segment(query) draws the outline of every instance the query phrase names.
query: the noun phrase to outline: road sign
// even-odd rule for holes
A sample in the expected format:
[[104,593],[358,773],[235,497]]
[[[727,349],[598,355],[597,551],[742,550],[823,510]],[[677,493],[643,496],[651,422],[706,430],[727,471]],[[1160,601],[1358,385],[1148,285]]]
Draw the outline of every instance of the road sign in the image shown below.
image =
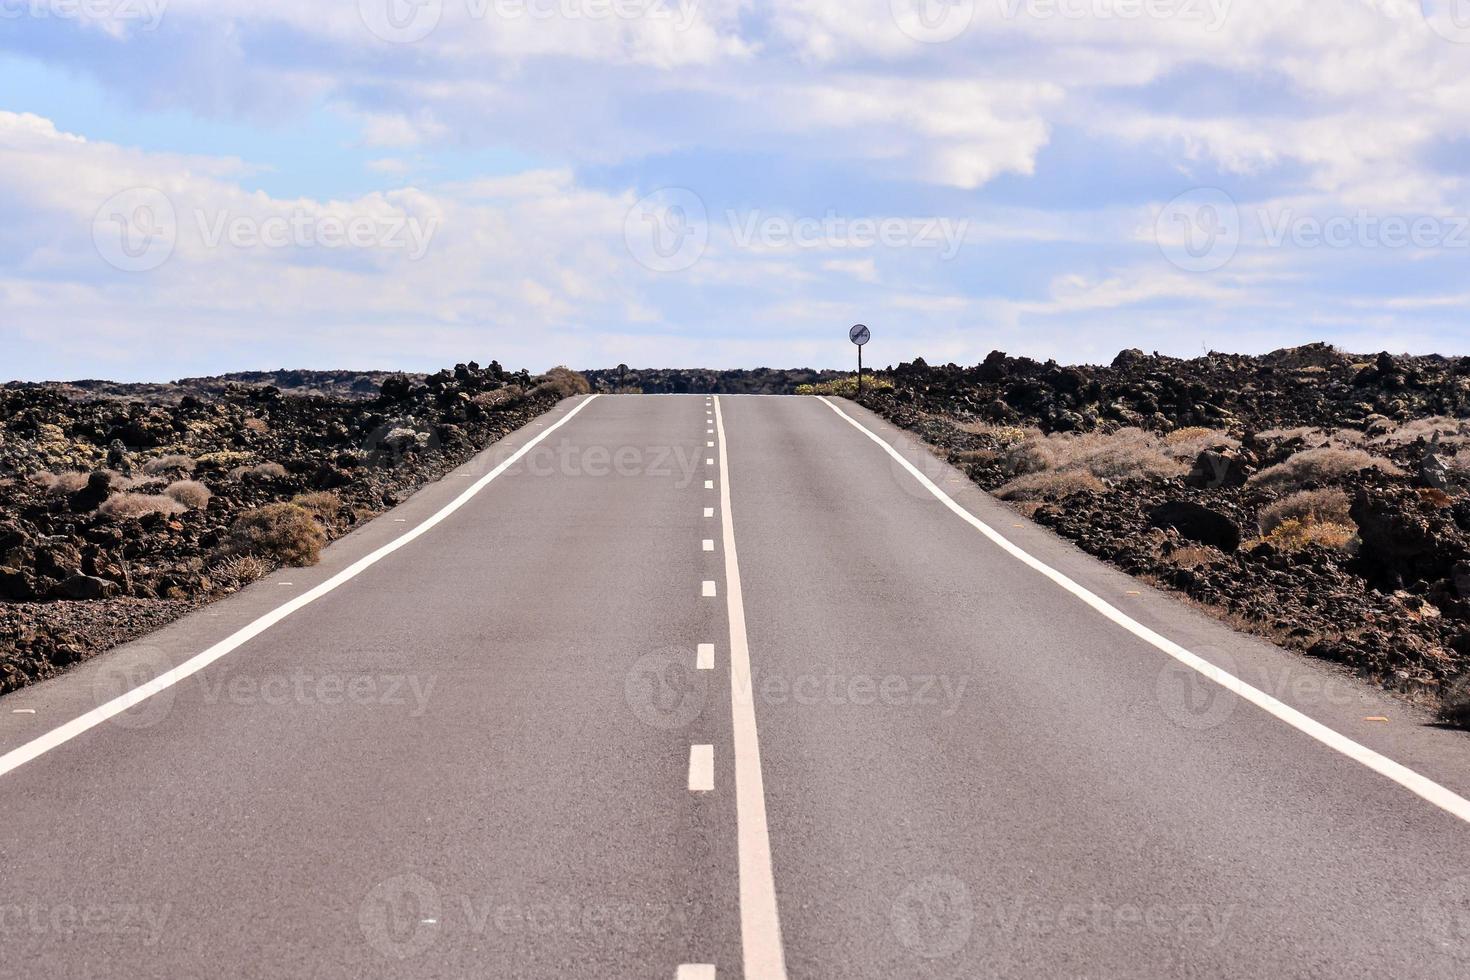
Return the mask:
[[867,343],[871,338],[871,334],[869,328],[861,323],[851,328],[849,335],[851,341],[860,347]]

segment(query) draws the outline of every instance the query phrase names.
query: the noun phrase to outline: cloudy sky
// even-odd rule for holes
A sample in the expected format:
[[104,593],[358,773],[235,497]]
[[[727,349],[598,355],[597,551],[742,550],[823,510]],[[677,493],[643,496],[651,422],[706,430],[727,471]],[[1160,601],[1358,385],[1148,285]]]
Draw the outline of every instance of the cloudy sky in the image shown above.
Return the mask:
[[311,0],[0,0],[0,377],[153,379],[279,366],[428,369],[472,359],[516,365],[847,366],[851,322],[872,326],[871,361],[978,361],[992,348],[1073,362],[1107,360],[1120,348],[1260,351],[1322,338],[1354,350],[1470,352],[1470,0]]

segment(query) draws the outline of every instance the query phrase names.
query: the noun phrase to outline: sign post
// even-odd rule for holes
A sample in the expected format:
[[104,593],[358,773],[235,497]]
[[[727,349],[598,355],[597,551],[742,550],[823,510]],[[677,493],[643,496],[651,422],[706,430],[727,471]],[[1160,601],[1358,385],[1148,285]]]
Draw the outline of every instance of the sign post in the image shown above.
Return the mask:
[[872,338],[869,328],[861,323],[852,327],[849,332],[849,338],[858,348],[857,397],[860,398],[862,391],[862,347]]

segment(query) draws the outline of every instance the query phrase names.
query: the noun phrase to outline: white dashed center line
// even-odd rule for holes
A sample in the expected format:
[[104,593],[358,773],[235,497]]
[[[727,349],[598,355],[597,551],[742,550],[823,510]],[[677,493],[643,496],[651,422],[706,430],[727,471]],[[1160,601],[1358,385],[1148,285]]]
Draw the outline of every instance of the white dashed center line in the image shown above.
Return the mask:
[[714,663],[714,643],[699,643],[697,649],[697,669],[704,670],[709,670],[713,669]]
[[714,597],[717,595],[716,588],[716,583],[712,580],[705,580],[702,584],[702,597]]
[[688,787],[691,792],[710,792],[714,790],[713,746],[706,744],[701,745],[691,745],[690,750],[688,777]]
[[714,484],[713,480],[706,480],[705,483],[705,489],[711,490],[714,489]]
[[684,964],[679,966],[676,975],[676,980],[716,980],[716,966],[712,964]]
[[702,543],[703,552],[714,552],[714,541],[711,539],[704,539]]
[[704,510],[704,518],[713,518],[714,514],[714,508],[710,507],[706,507]]

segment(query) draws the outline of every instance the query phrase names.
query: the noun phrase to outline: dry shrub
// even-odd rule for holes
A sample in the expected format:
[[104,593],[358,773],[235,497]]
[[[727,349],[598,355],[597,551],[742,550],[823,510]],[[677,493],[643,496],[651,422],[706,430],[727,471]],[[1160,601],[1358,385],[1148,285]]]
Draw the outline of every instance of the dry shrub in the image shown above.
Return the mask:
[[479,393],[472,397],[471,401],[482,408],[493,409],[513,403],[524,396],[524,391],[520,386],[510,385],[503,388]]
[[551,392],[563,398],[590,393],[591,387],[585,376],[564,366],[558,366],[552,368],[539,378],[538,390]]
[[235,591],[263,577],[271,571],[272,567],[268,561],[254,555],[236,555],[217,564],[210,569],[209,576],[220,591]]
[[181,480],[170,483],[163,493],[191,510],[202,510],[206,508],[212,496],[211,492],[206,485],[201,482],[192,480]]
[[1332,488],[1320,490],[1298,492],[1277,501],[1262,510],[1258,518],[1258,523],[1261,533],[1268,535],[1286,521],[1293,520],[1303,524],[1316,523],[1327,523],[1350,526],[1354,523],[1349,515],[1351,503],[1346,493],[1340,489]]
[[87,485],[90,476],[89,472],[73,472],[53,473],[44,471],[34,474],[31,479],[35,484],[43,488],[47,493],[57,495],[68,495],[78,491]]
[[251,466],[240,466],[230,471],[230,477],[236,481],[251,480],[258,480],[262,481],[283,478],[288,475],[287,470],[279,464],[272,462],[267,462]]
[[1310,445],[1321,445],[1327,441],[1327,436],[1319,429],[1315,427],[1304,426],[1292,428],[1280,428],[1264,430],[1258,433],[1258,438],[1270,441],[1288,442],[1298,440]]
[[1343,478],[1365,469],[1376,469],[1389,475],[1402,476],[1404,472],[1391,462],[1375,457],[1360,449],[1324,447],[1299,452],[1283,462],[1253,475],[1248,482],[1254,486],[1284,488],[1299,488],[1309,483],[1321,483]]
[[1378,444],[1407,445],[1420,439],[1431,443],[1437,434],[1441,445],[1455,447],[1470,443],[1470,420],[1435,416],[1408,421],[1373,441]]
[[1287,519],[1278,525],[1262,539],[1280,551],[1299,551],[1311,544],[1339,550],[1351,551],[1357,539],[1357,528],[1353,523],[1344,524]]
[[1470,446],[1459,451],[1454,457],[1449,460],[1449,464],[1452,470],[1470,473]]
[[98,513],[105,517],[115,520],[135,519],[151,514],[177,515],[186,511],[185,505],[168,496],[125,492],[115,494],[102,503],[98,509]]
[[956,452],[951,458],[954,463],[961,466],[970,465],[984,465],[994,461],[1000,455],[995,449],[976,449]]
[[1001,446],[1010,446],[1040,435],[1038,430],[1011,425],[994,425],[978,419],[961,423],[957,426],[964,432],[992,439]]
[[1190,569],[1211,564],[1220,558],[1222,553],[1215,549],[1206,546],[1188,545],[1174,549],[1168,556],[1168,560],[1177,567]]
[[172,454],[151,459],[143,463],[142,472],[150,476],[159,476],[173,474],[188,474],[194,472],[196,464],[194,460],[187,456],[179,454]]
[[316,565],[326,540],[325,533],[306,509],[289,503],[274,503],[255,508],[240,515],[231,529],[230,545],[237,553],[250,554],[295,566]]
[[1054,470],[1023,475],[999,487],[994,495],[1003,500],[1021,501],[1058,500],[1079,492],[1102,491],[1105,486],[1089,472],[1076,470]]
[[1038,436],[1008,447],[1002,459],[1002,468],[1009,476],[1020,476],[1042,472],[1054,468],[1057,462],[1046,438]]
[[1239,448],[1240,443],[1225,431],[1201,427],[1184,427],[1166,434],[1163,439],[1163,447],[1167,453],[1177,459],[1193,461],[1203,451],[1223,446],[1233,449]]
[[334,492],[320,491],[297,495],[290,502],[307,511],[324,524],[330,524],[336,521],[344,507],[343,500]]

